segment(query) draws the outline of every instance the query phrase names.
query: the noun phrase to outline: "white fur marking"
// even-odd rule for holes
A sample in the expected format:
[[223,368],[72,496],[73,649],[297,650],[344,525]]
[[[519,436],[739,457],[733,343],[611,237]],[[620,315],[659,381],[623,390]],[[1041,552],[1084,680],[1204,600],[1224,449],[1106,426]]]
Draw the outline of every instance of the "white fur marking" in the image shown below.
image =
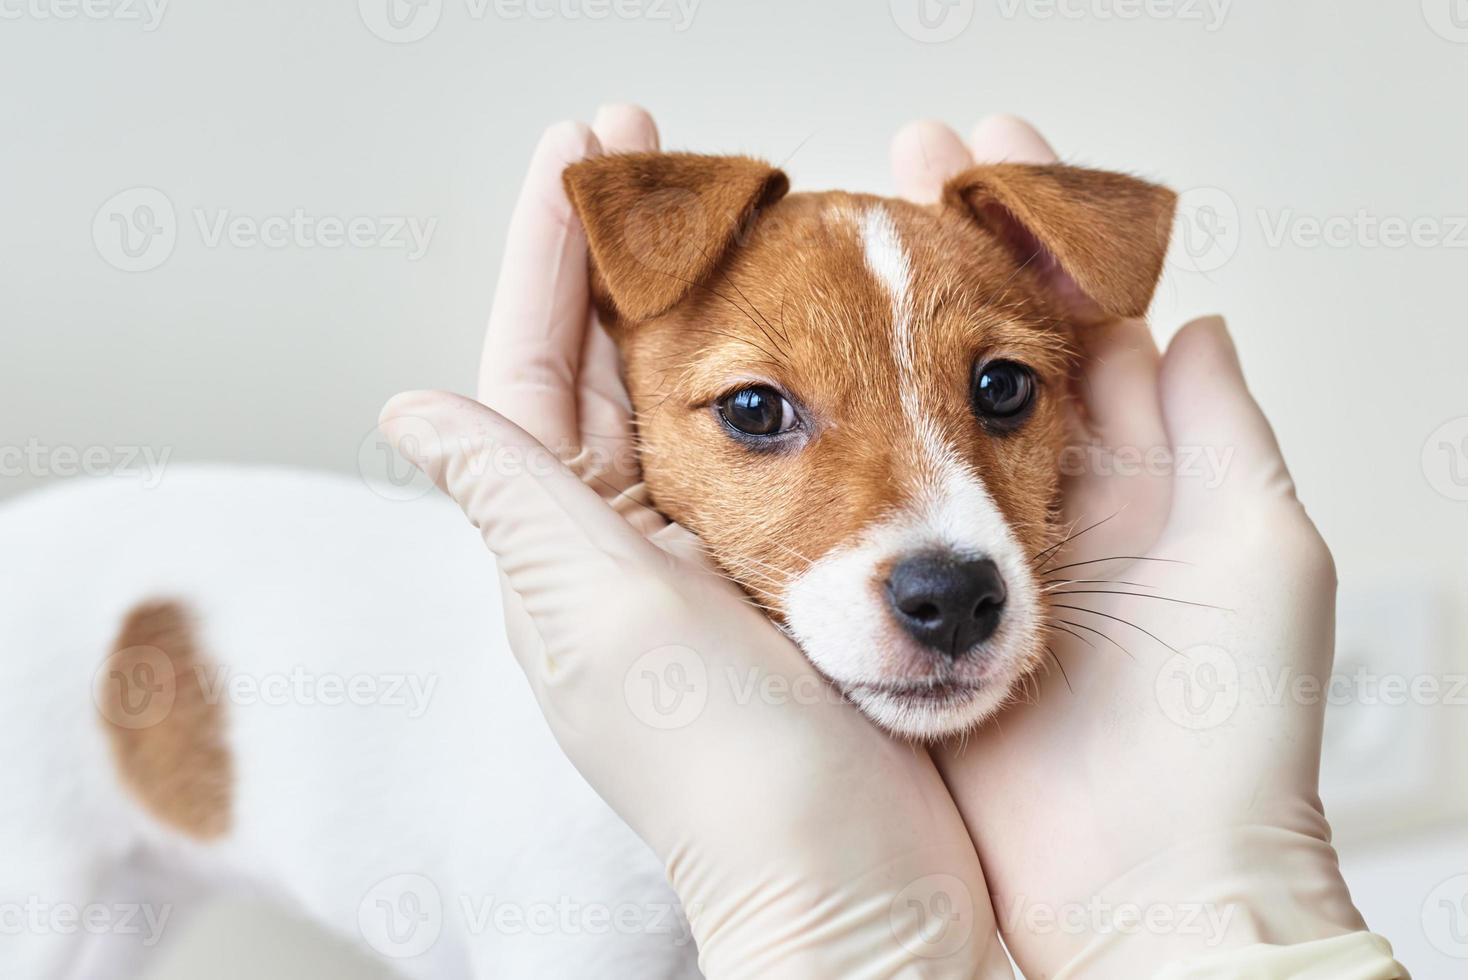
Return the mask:
[[868,267],[888,292],[892,303],[892,352],[898,373],[901,399],[905,414],[915,427],[921,427],[921,416],[915,384],[916,360],[910,297],[911,283],[911,265],[898,231],[887,210],[881,206],[873,206],[862,215],[861,231],[864,254]]
[[[862,213],[860,233],[867,266],[892,299],[892,354],[897,368],[900,402],[921,454],[915,474],[919,490],[907,508],[865,529],[856,539],[832,550],[805,570],[787,588],[785,598],[789,629],[815,665],[856,696],[864,710],[891,729],[911,735],[934,736],[961,729],[992,712],[1008,695],[1013,680],[1034,665],[1039,617],[1038,590],[1023,548],[979,476],[942,434],[932,413],[923,411],[911,293],[911,264],[892,219],[885,209],[877,205]],[[875,569],[896,558],[930,547],[974,557],[987,556],[996,563],[1009,588],[1009,600],[999,630],[985,643],[986,657],[997,672],[972,701],[945,709],[900,706],[868,686],[911,679],[902,653],[911,643],[891,619]]]
[[957,455],[948,448],[931,415],[923,411],[917,381],[918,374],[911,288],[911,263],[898,231],[887,210],[879,205],[868,209],[863,216],[861,228],[864,251],[868,267],[887,290],[892,300],[892,353],[897,369],[900,401],[907,420],[923,449],[924,471],[918,477],[937,482],[961,463]]
[[908,328],[907,308],[910,285],[910,263],[895,225],[885,208],[879,205],[870,208],[862,214],[861,233],[865,256],[868,266],[886,288],[892,298],[896,314],[894,325],[899,333]]
[[[863,711],[895,731],[924,738],[953,733],[990,714],[1008,697],[1012,681],[1032,668],[1038,655],[1039,595],[1032,570],[1019,541],[976,474],[956,458],[910,507],[863,531],[856,539],[825,554],[792,581],[784,596],[789,629],[813,663],[843,688],[854,693]],[[912,642],[889,616],[881,583],[874,580],[875,569],[897,557],[928,549],[941,549],[972,557],[985,556],[996,562],[1010,595],[998,630],[984,645],[985,657],[996,671],[978,698],[963,706],[940,710],[898,708],[880,694],[861,694],[863,685],[912,681],[907,650]]]

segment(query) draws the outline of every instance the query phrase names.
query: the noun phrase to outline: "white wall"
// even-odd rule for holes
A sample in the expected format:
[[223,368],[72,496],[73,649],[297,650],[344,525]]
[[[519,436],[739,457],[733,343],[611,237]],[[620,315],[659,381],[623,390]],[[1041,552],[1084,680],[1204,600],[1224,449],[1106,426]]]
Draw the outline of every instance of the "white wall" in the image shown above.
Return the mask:
[[[404,387],[470,387],[509,207],[527,154],[545,123],[590,115],[600,100],[639,100],[656,111],[670,147],[759,153],[784,162],[798,186],[887,190],[886,141],[903,121],[925,114],[966,127],[987,111],[1008,110],[1033,118],[1071,161],[1138,171],[1192,192],[1196,232],[1217,229],[1232,257],[1200,274],[1180,254],[1156,304],[1156,331],[1165,336],[1194,313],[1227,312],[1256,391],[1274,419],[1306,502],[1334,547],[1352,607],[1372,608],[1345,638],[1364,662],[1444,673],[1466,670],[1468,506],[1468,444],[1450,454],[1438,446],[1468,437],[1468,338],[1460,299],[1468,267],[1468,134],[1460,105],[1468,80],[1468,10],[1462,0],[1144,0],[925,0],[953,39],[931,44],[898,28],[917,0],[813,3],[731,0],[677,0],[618,0],[672,18],[592,19],[584,0],[426,0],[438,26],[416,43],[390,43],[371,32],[386,1],[336,2],[171,3],[158,21],[59,19],[69,0],[0,0],[0,443],[3,496],[34,486],[69,464],[68,449],[120,464],[137,448],[183,460],[278,462],[351,471],[383,398]],[[1447,747],[1464,744],[1466,706],[1391,714],[1374,747],[1411,752],[1420,771],[1403,806],[1370,807],[1372,778],[1343,756],[1326,774],[1347,798],[1336,820],[1348,844],[1452,820],[1461,812],[1465,767]],[[437,224],[421,259],[393,249],[210,246],[197,221],[293,213],[322,218],[409,216]],[[162,191],[178,220],[174,249],[152,271],[126,272],[104,201],[138,186]],[[1341,248],[1309,242],[1310,220],[1416,221],[1419,243],[1386,248],[1369,228],[1347,227]],[[1400,651],[1392,616],[1423,600],[1444,617],[1435,637]],[[132,195],[111,209],[125,212],[146,199]]]

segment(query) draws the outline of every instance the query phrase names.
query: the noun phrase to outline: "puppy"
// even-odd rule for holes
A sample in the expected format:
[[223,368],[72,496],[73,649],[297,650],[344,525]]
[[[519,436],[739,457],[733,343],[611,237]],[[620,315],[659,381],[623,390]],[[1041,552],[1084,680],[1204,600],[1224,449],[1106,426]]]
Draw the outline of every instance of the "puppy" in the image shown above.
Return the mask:
[[[347,480],[292,473],[202,469],[170,473],[156,490],[118,482],[66,485],[11,504],[0,515],[0,648],[4,648],[0,736],[11,749],[0,782],[0,976],[131,978],[210,893],[266,895],[414,977],[697,977],[696,950],[660,866],[560,755],[504,646],[494,567],[452,503],[430,496],[404,503]],[[847,193],[788,194],[784,174],[753,159],[662,154],[600,157],[570,167],[564,179],[590,246],[594,300],[623,357],[650,504],[700,534],[715,561],[794,638],[819,670],[876,722],[905,737],[932,738],[979,724],[1040,661],[1047,616],[1039,571],[1058,541],[1059,460],[1070,422],[1077,333],[1105,318],[1143,314],[1163,263],[1174,196],[1133,178],[1059,166],[980,166],[955,179],[932,207]]]
[[1172,192],[1125,176],[1060,166],[978,166],[952,181],[934,207],[843,193],[788,195],[785,175],[756,160],[676,154],[597,157],[567,169],[565,184],[588,232],[597,307],[622,352],[639,427],[643,472],[657,508],[700,535],[714,557],[795,638],[815,666],[876,721],[901,736],[930,738],[961,731],[992,713],[1042,657],[1045,614],[1036,568],[1059,538],[1059,469],[1075,362],[1072,334],[1103,318],[1144,314],[1162,267],[1175,200]]

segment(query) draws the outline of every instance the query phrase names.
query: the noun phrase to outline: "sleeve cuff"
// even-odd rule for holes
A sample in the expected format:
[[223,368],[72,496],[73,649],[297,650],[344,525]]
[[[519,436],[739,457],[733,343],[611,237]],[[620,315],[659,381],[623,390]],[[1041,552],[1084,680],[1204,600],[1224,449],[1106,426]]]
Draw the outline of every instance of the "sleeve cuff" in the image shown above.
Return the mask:
[[1154,980],[1406,980],[1410,974],[1393,957],[1391,946],[1383,937],[1367,932],[1356,932],[1325,939],[1285,946],[1259,944],[1209,953],[1170,964],[1155,975]]

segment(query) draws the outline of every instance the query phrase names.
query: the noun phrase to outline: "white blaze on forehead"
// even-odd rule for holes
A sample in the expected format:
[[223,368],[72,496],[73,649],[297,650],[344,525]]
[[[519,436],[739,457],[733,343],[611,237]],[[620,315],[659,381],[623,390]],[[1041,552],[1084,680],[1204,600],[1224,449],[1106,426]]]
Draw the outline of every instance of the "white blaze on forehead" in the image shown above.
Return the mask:
[[[1000,627],[985,644],[985,658],[1008,668],[1027,668],[1035,656],[1040,615],[1038,590],[1022,546],[978,474],[946,438],[937,422],[938,414],[922,405],[910,259],[889,212],[879,205],[863,211],[858,227],[868,269],[891,298],[891,351],[897,370],[901,407],[918,451],[911,473],[893,476],[911,479],[917,490],[899,512],[884,515],[850,541],[842,542],[792,580],[783,597],[790,629],[813,663],[842,686],[858,687],[910,680],[899,674],[911,641],[896,624],[888,610],[879,570],[912,553],[935,549],[994,560],[1010,593]],[[965,720],[934,717],[916,726],[937,733]],[[880,716],[878,720],[914,733],[915,722]],[[969,708],[979,718],[998,702],[986,700]],[[868,713],[883,715],[880,703],[862,703]],[[986,692],[988,697],[1003,699],[1005,687]]]
[[912,474],[922,488],[905,517],[893,521],[907,533],[886,535],[889,544],[900,544],[903,536],[910,551],[923,546],[946,547],[959,552],[992,557],[1010,580],[1029,575],[1017,537],[1008,525],[980,477],[941,432],[936,411],[924,410],[919,376],[911,262],[893,218],[886,208],[877,204],[863,212],[860,229],[866,263],[877,280],[883,285],[892,300],[892,354],[897,368],[899,392],[904,414],[921,450],[920,471]]
[[916,364],[910,293],[911,287],[911,263],[898,231],[887,210],[881,206],[873,206],[862,215],[861,234],[864,254],[868,268],[887,291],[892,303],[892,352],[897,365],[903,405],[910,421],[916,421],[917,409],[915,382],[915,368]]
[[870,208],[863,213],[861,221],[861,233],[865,257],[869,268],[886,288],[893,300],[895,312],[902,314],[899,318],[905,325],[911,274],[910,262],[896,227],[886,209],[879,205]]
[[923,408],[918,379],[914,309],[911,293],[911,262],[892,217],[885,207],[878,205],[865,210],[861,222],[861,237],[867,266],[891,298],[891,348],[898,378],[899,396],[904,415],[922,451],[919,471],[911,475],[930,487],[931,495],[942,494],[943,485],[952,481],[956,472],[966,470],[960,456],[946,443],[936,423],[936,414]]

